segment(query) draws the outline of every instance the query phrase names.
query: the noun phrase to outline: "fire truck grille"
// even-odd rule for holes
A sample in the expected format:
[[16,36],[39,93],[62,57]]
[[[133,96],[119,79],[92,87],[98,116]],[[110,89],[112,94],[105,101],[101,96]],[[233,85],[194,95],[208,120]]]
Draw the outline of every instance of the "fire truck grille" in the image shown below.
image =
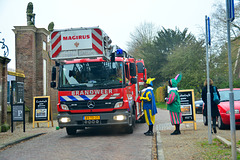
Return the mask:
[[70,110],[74,110],[91,109],[103,109],[114,108],[114,106],[117,102],[121,102],[122,100],[123,99],[118,99],[116,100],[96,100],[86,101],[82,101],[66,102],[62,103],[65,104],[69,107]]

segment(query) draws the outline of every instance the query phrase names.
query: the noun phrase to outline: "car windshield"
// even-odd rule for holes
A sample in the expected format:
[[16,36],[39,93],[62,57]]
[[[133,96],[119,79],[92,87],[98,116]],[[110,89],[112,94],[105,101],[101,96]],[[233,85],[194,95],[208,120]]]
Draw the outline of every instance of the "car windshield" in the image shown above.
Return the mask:
[[[228,101],[229,101],[229,95],[230,91],[229,90],[225,90],[223,91],[219,91],[220,96],[220,100],[221,102]],[[233,90],[234,96],[234,101],[240,101],[240,90]]]
[[123,62],[90,62],[88,63],[82,63],[66,64],[61,66],[59,79],[60,77],[60,88],[76,88],[74,87],[85,89],[83,88],[90,87],[106,88],[111,87],[119,87],[126,82],[123,81],[124,77]]

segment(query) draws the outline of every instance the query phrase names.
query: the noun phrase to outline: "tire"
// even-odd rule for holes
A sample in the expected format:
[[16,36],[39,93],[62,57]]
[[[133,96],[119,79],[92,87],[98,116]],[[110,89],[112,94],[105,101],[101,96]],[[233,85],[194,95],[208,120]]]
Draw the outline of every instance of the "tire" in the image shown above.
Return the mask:
[[131,114],[131,121],[130,119],[131,123],[129,123],[126,127],[126,133],[128,134],[132,134],[135,126],[135,115],[133,114]]
[[141,124],[142,123],[146,123],[145,115],[143,114],[141,118],[142,118]]
[[76,133],[77,129],[72,127],[66,127],[66,131],[68,135],[76,135]]
[[146,123],[145,117],[144,113],[139,119],[137,122],[138,123]]
[[222,120],[221,116],[218,116],[218,128],[221,129],[226,129],[227,126],[222,122]]
[[204,116],[203,114],[203,123],[206,127],[208,124],[207,116]]

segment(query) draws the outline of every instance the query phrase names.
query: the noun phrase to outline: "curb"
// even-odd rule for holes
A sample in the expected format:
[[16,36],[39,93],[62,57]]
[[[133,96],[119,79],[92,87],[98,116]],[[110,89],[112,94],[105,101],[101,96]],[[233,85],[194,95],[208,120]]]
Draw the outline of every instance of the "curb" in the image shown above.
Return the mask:
[[[217,135],[216,138],[220,140],[221,142],[225,144],[229,147],[231,147],[231,142],[222,137],[221,137]],[[239,152],[240,154],[240,148],[236,148],[237,152]]]
[[24,141],[26,141],[39,136],[46,134],[47,133],[41,133],[37,134],[23,138],[10,143],[8,143],[4,145],[0,145],[0,150],[1,150],[10,146],[15,145]]
[[157,154],[158,160],[164,160],[165,158],[164,159],[164,154],[162,144],[163,146],[160,134],[160,131],[157,131],[157,138],[156,136],[157,140]]

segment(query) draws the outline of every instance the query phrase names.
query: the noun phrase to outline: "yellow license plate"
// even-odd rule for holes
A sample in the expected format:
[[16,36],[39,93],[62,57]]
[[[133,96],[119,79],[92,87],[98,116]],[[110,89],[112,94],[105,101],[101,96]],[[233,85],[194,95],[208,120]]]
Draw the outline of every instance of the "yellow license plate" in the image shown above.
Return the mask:
[[100,120],[100,116],[85,116],[84,115],[83,120]]

